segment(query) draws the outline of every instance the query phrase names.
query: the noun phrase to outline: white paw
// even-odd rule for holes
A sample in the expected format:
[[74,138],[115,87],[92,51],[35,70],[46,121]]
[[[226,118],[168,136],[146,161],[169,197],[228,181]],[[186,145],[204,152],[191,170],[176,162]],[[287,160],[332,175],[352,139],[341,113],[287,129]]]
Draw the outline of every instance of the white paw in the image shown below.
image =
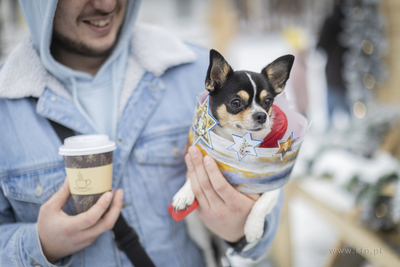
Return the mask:
[[259,219],[253,218],[248,217],[248,218],[245,225],[244,231],[246,238],[247,242],[250,243],[259,239],[262,237],[264,229],[264,222],[265,222],[264,218]]
[[177,192],[173,198],[172,202],[172,206],[173,206],[175,211],[177,211],[185,209],[192,204],[195,198],[195,196],[191,188],[190,180],[188,180],[181,189]]

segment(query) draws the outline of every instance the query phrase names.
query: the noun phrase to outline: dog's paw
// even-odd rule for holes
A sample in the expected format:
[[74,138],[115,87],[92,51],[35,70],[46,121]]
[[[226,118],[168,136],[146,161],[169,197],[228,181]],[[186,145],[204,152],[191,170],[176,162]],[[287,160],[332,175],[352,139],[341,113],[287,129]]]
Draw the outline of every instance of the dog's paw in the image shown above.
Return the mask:
[[195,198],[195,196],[191,188],[191,187],[186,186],[186,183],[185,186],[180,189],[175,195],[173,198],[172,203],[173,208],[174,206],[174,211],[184,210],[185,209],[192,204]]
[[248,218],[246,222],[244,231],[246,238],[247,242],[250,243],[259,239],[262,237],[264,229],[264,222],[265,222],[263,218],[259,219],[253,218]]

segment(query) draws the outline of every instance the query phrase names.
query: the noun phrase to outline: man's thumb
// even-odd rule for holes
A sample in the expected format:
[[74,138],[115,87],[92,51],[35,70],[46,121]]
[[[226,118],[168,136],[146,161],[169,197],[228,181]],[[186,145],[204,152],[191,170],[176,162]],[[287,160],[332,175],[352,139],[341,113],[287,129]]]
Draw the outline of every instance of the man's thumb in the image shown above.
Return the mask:
[[49,206],[50,206],[57,209],[61,209],[67,202],[70,196],[70,192],[69,187],[68,178],[66,178],[63,184],[57,192],[47,201]]

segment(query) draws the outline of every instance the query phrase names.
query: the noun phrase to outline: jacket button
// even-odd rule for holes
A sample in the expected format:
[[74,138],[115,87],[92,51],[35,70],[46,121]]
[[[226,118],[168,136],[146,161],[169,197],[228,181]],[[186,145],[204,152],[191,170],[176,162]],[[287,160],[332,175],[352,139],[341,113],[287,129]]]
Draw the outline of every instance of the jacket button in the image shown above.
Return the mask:
[[154,84],[150,84],[150,88],[152,91],[156,91],[157,90],[157,86]]
[[43,189],[39,181],[37,176],[35,176],[35,180],[37,181],[37,185],[35,189],[36,196],[38,197],[42,196],[43,192]]
[[43,267],[37,263],[31,256],[30,259],[34,265],[34,267]]
[[173,142],[172,155],[175,158],[179,158],[181,156],[181,152],[177,145],[177,143],[175,139]]
[[54,96],[53,96],[49,99],[53,102],[54,102],[58,99]]
[[38,184],[35,190],[36,196],[38,197],[42,196],[43,192],[43,188],[39,185]]
[[116,139],[118,140],[117,141],[118,145],[122,145],[124,142],[124,140],[120,137]]

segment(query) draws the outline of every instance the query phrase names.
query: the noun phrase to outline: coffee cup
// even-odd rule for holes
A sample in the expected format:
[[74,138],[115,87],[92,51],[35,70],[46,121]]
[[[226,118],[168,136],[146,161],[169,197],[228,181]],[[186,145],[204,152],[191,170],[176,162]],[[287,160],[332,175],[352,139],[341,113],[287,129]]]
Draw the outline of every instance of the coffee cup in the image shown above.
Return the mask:
[[102,194],[112,190],[113,152],[116,148],[115,142],[109,140],[108,135],[79,135],[64,139],[64,144],[59,149],[59,154],[64,157],[65,168],[67,175],[75,211],[78,214],[86,211],[95,204]]

